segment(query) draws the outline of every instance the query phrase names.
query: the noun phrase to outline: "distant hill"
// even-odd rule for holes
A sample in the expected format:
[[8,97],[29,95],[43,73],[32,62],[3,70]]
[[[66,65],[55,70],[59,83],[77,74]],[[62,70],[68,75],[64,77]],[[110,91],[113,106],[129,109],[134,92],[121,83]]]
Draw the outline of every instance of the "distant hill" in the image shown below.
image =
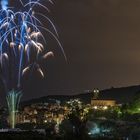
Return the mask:
[[134,97],[138,94],[140,94],[140,85],[136,86],[123,87],[119,88],[112,88],[104,90],[103,89],[100,93],[100,97],[98,98],[103,99],[113,99],[117,101],[119,103],[126,103],[132,101]]
[[[125,103],[129,102],[138,94],[140,94],[140,85],[136,86],[133,86],[117,88],[112,88],[104,90],[102,90],[100,91],[98,99],[112,99],[117,101],[117,103]],[[93,92],[89,92],[87,93],[83,93],[75,95],[50,95],[43,97],[37,98],[22,102],[23,107],[25,105],[29,105],[35,103],[40,103],[49,102],[53,103],[56,100],[60,100],[62,104],[63,103],[71,99],[79,98],[80,99],[85,103],[90,103],[91,100],[93,96]]]

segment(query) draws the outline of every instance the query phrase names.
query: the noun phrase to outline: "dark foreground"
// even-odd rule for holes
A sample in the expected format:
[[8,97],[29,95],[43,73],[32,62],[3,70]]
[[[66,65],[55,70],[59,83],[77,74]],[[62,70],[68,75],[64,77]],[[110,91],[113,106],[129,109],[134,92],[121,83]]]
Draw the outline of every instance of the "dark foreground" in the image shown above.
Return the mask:
[[125,140],[121,138],[104,138],[106,137],[102,138],[91,138],[88,136],[80,137],[79,135],[79,137],[70,135],[68,136],[62,136],[58,135],[60,136],[56,135],[48,136],[40,134],[33,132],[20,133],[10,132],[11,133],[7,132],[9,133],[0,133],[0,140]]

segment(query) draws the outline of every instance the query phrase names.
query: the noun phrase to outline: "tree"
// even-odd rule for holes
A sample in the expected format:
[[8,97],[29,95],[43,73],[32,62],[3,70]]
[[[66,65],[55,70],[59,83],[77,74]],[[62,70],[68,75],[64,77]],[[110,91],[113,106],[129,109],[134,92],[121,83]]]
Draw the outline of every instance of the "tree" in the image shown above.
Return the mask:
[[75,136],[78,139],[84,139],[83,137],[85,136],[86,128],[87,117],[85,111],[84,113],[85,106],[80,100],[76,99],[74,100],[72,100],[68,102],[68,106],[70,109],[71,110],[69,114],[68,114],[66,119],[69,120],[69,121],[72,125],[74,138]]

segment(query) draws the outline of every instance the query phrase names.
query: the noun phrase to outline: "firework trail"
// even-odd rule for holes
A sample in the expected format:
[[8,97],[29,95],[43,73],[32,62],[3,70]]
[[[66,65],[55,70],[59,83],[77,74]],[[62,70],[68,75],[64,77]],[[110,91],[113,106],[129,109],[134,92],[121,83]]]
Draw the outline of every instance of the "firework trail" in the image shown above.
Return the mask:
[[11,126],[11,128],[13,128],[14,130],[16,123],[16,116],[18,112],[19,104],[22,94],[21,92],[16,92],[13,90],[11,91],[10,91],[6,97],[8,106],[9,116],[9,122]]
[[[58,44],[61,49],[66,59],[65,54],[63,49],[59,41],[57,31],[52,21],[47,16],[42,14],[43,13],[35,13],[33,9],[37,6],[41,7],[49,13],[50,12],[49,8],[41,4],[40,0],[30,0],[26,3],[21,0],[19,0],[22,5],[23,10],[18,11],[14,12],[12,9],[8,7],[8,0],[1,0],[0,20],[0,62],[2,69],[2,73],[7,85],[9,85],[9,82],[13,82],[14,81],[16,88],[20,88],[21,84],[21,79],[24,74],[32,68],[35,68],[39,74],[44,78],[44,74],[38,62],[44,59],[48,59],[48,57],[53,56],[53,52],[45,52],[45,45],[46,41],[41,31],[42,30],[43,30],[48,33],[52,37],[53,37]],[[38,16],[44,17],[43,18],[53,27],[53,31],[52,31],[47,28],[43,27],[43,25],[39,19],[38,20]],[[47,0],[52,4],[53,4],[53,0]],[[23,9],[28,9],[26,10]]]

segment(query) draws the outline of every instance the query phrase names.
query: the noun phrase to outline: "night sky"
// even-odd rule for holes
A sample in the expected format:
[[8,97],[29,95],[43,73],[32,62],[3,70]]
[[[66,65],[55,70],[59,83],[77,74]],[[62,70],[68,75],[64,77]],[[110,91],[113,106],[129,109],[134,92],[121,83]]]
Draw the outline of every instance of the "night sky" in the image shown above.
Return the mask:
[[56,4],[53,8],[53,12],[52,12],[55,23],[59,32],[60,38],[67,56],[68,64],[59,65],[63,70],[59,74],[59,76],[53,77],[50,81],[50,89],[64,89],[69,90],[80,91],[90,89],[97,87],[100,89],[105,89],[105,88],[126,86],[139,84],[140,82],[140,29],[140,1],[136,0],[71,0],[57,0]]
[[[119,87],[132,85],[136,85],[140,84],[140,0],[72,0],[56,0],[54,5],[49,5],[51,10],[51,14],[49,15],[54,22],[59,33],[59,38],[62,44],[66,54],[67,58],[67,63],[64,59],[63,55],[54,40],[45,35],[46,41],[48,38],[48,48],[54,52],[55,58],[48,60],[47,64],[42,64],[43,68],[46,73],[46,77],[42,82],[38,77],[34,76],[26,79],[26,84],[24,84],[25,92],[24,97],[25,99],[35,97],[44,96],[50,94],[74,94],[88,90],[91,90],[95,88],[104,89],[112,87]],[[48,24],[44,21],[44,23],[47,28]],[[46,6],[46,0],[42,0]]]

